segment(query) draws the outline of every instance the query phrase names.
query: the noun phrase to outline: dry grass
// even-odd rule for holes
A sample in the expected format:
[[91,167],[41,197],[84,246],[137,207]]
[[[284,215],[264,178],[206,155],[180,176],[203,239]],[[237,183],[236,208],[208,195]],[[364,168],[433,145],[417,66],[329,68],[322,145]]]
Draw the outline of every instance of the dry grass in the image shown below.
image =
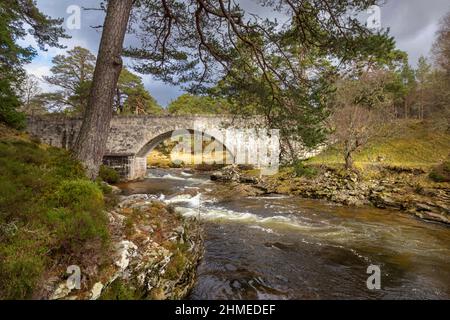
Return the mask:
[[[211,155],[206,155],[198,154],[192,155],[188,153],[177,153],[173,159],[182,163],[183,165],[188,167],[203,163],[225,163],[225,158],[227,153],[225,151],[222,153],[218,153]],[[157,150],[153,150],[147,157],[147,164],[150,166],[154,166],[164,168],[174,167],[174,162],[171,158],[170,155],[168,156]]]
[[[450,134],[438,128],[433,127],[432,124],[413,120],[407,121],[400,121],[389,127],[385,136],[374,139],[367,144],[361,151],[355,154],[355,167],[362,168],[372,165],[378,165],[413,168],[420,168],[427,170],[436,165],[443,162],[448,156],[450,151]],[[307,161],[308,164],[344,165],[344,160],[339,148],[334,145],[319,155]]]

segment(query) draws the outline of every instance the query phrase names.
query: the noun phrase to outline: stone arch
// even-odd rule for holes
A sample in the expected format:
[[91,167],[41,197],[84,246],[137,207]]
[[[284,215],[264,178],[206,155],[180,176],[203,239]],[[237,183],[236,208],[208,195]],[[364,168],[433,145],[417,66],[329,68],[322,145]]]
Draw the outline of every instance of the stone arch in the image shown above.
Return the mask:
[[[171,138],[175,131],[180,131],[180,128],[175,130],[170,130],[154,137],[148,142],[136,153],[136,157],[141,158],[146,158],[151,151],[157,146],[161,143]],[[204,136],[210,139],[212,138],[221,145],[223,146],[223,150],[227,152],[234,162],[235,156],[229,147],[220,140],[215,137],[208,134],[207,133],[192,129],[181,129],[187,131],[191,134],[200,133]]]

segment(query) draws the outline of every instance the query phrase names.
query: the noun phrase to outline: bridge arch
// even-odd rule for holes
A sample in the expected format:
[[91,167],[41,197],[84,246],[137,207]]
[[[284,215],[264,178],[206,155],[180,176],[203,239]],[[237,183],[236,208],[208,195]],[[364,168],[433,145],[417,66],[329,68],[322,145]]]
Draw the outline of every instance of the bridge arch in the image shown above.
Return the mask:
[[192,129],[178,129],[174,130],[170,130],[156,136],[152,138],[143,146],[140,149],[136,154],[136,157],[141,158],[146,158],[151,152],[155,148],[160,144],[174,137],[181,136],[188,131],[190,135],[196,134],[200,134],[204,137],[221,145],[224,151],[226,152],[229,159],[235,159],[235,155],[231,150],[226,144],[216,137],[209,134],[205,132]]
[[[234,162],[239,161],[238,156],[241,141],[239,137],[234,138],[227,134],[225,138],[215,132],[225,131],[229,128],[249,128],[249,126],[258,127],[262,120],[258,117],[250,119],[237,119],[230,115],[185,115],[181,116],[165,115],[157,116],[150,115],[146,116],[115,116],[111,119],[110,128],[103,163],[117,170],[124,180],[133,180],[145,177],[147,170],[147,154],[163,141],[169,139],[172,135],[173,131],[188,128],[194,128],[198,131],[202,131],[205,137],[210,137],[206,134],[216,135],[215,140],[224,146],[224,150],[230,154]],[[71,149],[82,125],[82,118],[71,118],[60,115],[43,115],[45,116],[28,117],[27,122],[27,131],[31,136],[38,137],[43,142],[56,147]]]

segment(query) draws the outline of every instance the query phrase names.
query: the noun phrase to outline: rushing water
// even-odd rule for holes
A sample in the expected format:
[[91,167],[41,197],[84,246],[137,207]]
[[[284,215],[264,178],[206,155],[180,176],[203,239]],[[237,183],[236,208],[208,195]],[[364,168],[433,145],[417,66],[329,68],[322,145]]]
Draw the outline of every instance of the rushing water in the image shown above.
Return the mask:
[[[190,296],[191,299],[407,299],[450,299],[450,227],[424,222],[401,212],[363,208],[353,208],[338,206],[325,202],[277,195],[260,197],[239,197],[223,202],[215,200],[211,195],[217,186],[204,175],[187,173],[180,170],[165,170],[155,169],[149,171],[148,178],[141,182],[125,184],[121,186],[127,193],[150,193],[173,205],[185,216],[197,216],[203,221],[205,232],[205,256],[198,269],[198,280]],[[366,285],[368,265],[378,265],[381,271],[381,290],[369,290]]]

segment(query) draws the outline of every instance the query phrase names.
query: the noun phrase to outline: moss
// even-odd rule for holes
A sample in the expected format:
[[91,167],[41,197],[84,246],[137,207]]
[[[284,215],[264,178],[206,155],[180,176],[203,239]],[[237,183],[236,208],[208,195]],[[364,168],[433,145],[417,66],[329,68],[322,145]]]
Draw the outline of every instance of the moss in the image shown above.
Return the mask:
[[294,173],[296,177],[305,177],[310,178],[316,176],[318,172],[314,167],[305,165],[306,164],[302,161],[296,161],[293,165],[293,173]]
[[165,278],[169,279],[174,280],[178,279],[181,274],[184,270],[187,260],[184,254],[178,250],[173,254],[171,260],[167,266],[164,274]]
[[135,289],[135,287],[121,279],[117,279],[111,283],[103,292],[99,300],[135,300],[142,299],[142,293]]

